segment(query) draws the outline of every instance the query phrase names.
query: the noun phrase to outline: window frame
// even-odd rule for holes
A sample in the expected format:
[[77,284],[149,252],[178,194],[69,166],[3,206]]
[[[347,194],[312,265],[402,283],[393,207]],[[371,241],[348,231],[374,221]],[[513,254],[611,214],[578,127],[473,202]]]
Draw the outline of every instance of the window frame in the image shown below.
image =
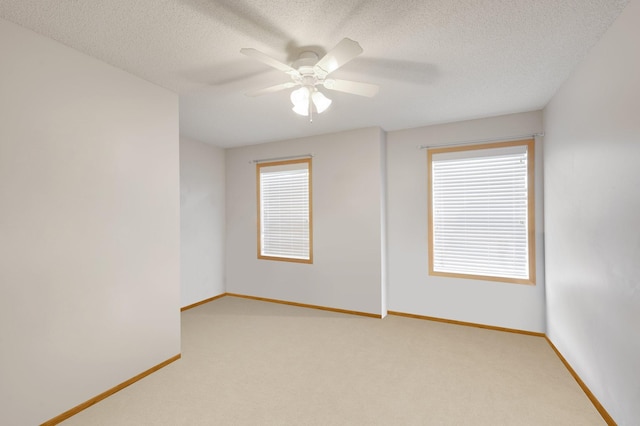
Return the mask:
[[[535,139],[519,140],[468,145],[446,146],[427,149],[427,175],[428,197],[428,251],[429,275],[453,278],[460,278],[478,280],[520,284],[535,285],[536,281],[536,251],[535,228]],[[433,175],[432,164],[434,155],[451,152],[474,151],[498,148],[512,147],[515,146],[526,146],[527,154],[527,232],[529,279],[459,273],[435,271],[434,267],[433,196]]]
[[[273,161],[256,162],[256,183],[257,205],[257,259],[310,264],[313,264],[313,233],[312,172],[312,158],[298,158],[296,159]],[[309,214],[308,225],[309,247],[309,259],[305,259],[281,256],[262,255],[262,207],[261,168],[288,165],[306,162],[308,170],[308,208]]]

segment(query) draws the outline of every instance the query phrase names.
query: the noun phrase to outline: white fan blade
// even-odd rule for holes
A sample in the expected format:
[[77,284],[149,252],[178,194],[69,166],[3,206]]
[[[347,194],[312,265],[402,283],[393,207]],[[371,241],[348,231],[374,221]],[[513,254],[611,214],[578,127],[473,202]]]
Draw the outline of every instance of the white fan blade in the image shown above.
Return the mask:
[[255,97],[276,92],[282,90],[288,89],[296,86],[298,84],[292,82],[285,83],[269,87],[259,90],[246,93],[246,96]]
[[352,81],[335,79],[328,79],[324,81],[324,87],[331,90],[343,92],[368,97],[372,97],[376,95],[378,91],[379,87],[377,85]]
[[241,48],[240,53],[258,60],[274,68],[284,72],[292,76],[299,75],[299,72],[290,66],[283,63],[255,49],[251,48]]
[[318,62],[314,67],[315,71],[321,74],[329,74],[348,62],[363,52],[363,50],[359,44],[359,43],[348,38],[344,38],[330,51],[322,58]]

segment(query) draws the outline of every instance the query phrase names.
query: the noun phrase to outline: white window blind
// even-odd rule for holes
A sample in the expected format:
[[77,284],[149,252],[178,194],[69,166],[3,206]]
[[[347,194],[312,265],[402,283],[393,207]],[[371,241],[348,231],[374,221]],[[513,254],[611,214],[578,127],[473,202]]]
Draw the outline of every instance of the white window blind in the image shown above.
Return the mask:
[[485,149],[451,150],[430,155],[431,177],[431,225],[432,263],[431,268],[434,272],[526,280],[530,279],[528,228],[529,224],[528,211],[529,193],[527,144]]
[[258,164],[259,182],[260,236],[259,257],[293,259],[307,261],[311,260],[310,243],[310,159],[272,163]]

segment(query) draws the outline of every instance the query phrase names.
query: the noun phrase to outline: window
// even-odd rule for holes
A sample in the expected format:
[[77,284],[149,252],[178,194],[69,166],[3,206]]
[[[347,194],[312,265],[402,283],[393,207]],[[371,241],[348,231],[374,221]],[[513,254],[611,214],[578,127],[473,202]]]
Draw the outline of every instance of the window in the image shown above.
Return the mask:
[[305,263],[312,263],[311,168],[311,158],[284,161],[257,163],[258,229],[258,259],[278,260]]
[[534,140],[528,140],[468,146],[446,147],[428,150],[429,208],[429,274],[433,275],[499,281],[535,285],[534,177]]

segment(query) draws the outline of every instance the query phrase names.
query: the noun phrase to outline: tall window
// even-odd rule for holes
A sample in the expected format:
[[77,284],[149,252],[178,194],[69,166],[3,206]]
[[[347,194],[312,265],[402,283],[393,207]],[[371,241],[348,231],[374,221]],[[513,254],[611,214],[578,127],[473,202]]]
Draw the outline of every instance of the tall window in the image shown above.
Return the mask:
[[306,263],[312,263],[312,218],[311,185],[311,159],[298,159],[294,160],[262,163],[257,163],[258,231],[258,258],[263,259],[277,260]]
[[527,284],[535,284],[534,178],[534,140],[519,141],[432,149],[428,151],[429,203],[429,275],[469,278]]

